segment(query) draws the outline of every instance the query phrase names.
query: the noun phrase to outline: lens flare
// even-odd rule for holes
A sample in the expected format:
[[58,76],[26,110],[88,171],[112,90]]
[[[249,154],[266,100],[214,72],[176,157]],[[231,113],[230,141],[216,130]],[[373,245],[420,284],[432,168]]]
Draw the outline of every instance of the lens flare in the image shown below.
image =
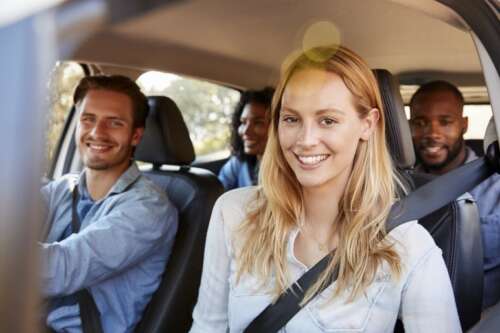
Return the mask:
[[[322,62],[331,57],[336,51],[341,41],[341,36],[339,31],[333,23],[328,21],[321,21],[311,24],[305,31],[302,41],[302,50],[311,61]],[[331,48],[330,52],[325,52],[317,53],[313,51],[314,47],[327,46]]]

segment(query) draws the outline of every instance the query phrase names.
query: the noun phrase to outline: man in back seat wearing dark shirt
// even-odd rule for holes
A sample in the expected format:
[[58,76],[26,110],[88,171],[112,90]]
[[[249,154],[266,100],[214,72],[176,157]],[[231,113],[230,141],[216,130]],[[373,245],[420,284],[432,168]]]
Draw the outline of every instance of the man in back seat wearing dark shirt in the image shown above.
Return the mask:
[[[473,150],[465,145],[463,136],[467,130],[469,120],[463,116],[464,98],[460,91],[453,85],[445,81],[433,81],[421,86],[410,100],[410,125],[416,154],[418,162],[417,171],[438,175],[445,173],[477,158]],[[479,210],[484,252],[484,282],[483,309],[492,306],[500,300],[500,175],[495,174],[474,188],[471,192],[477,203]]]

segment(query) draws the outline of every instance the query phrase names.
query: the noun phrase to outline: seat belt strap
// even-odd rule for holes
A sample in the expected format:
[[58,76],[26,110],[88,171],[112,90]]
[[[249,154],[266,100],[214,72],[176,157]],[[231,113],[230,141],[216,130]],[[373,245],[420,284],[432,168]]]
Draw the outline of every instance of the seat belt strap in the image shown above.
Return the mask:
[[[464,193],[469,191],[495,172],[500,173],[500,155],[498,141],[491,143],[484,157],[466,164],[424,185],[393,205],[386,223],[386,229],[387,233],[401,224],[421,218],[444,206]],[[335,250],[323,258],[297,280],[284,292],[278,298],[275,303],[268,305],[249,325],[243,333],[256,333],[265,332],[269,333],[278,332],[302,308],[300,304],[304,298],[305,293],[317,280],[323,271],[327,268],[329,261],[333,256]],[[323,285],[317,294],[321,293],[326,287],[338,278],[338,268],[332,272],[331,283]]]
[[477,159],[436,178],[420,187],[397,202],[392,207],[387,222],[387,230],[391,230],[404,222],[418,219],[445,206],[445,205],[454,200],[464,193],[469,191],[493,174],[494,170],[482,159]]
[[[100,313],[92,295],[88,289],[83,289],[76,292],[76,296],[79,307],[83,333],[103,333],[100,317]],[[72,219],[71,223],[72,229],[72,233],[78,233],[81,226],[77,211],[77,205],[79,198],[78,185],[76,184],[73,189],[72,194]]]

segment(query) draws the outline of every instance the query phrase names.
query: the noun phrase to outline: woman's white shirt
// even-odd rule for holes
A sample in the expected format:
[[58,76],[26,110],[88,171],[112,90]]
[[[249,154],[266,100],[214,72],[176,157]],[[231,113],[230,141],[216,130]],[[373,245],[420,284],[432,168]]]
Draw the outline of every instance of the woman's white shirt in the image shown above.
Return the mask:
[[[378,270],[375,280],[362,295],[351,302],[346,302],[348,291],[333,299],[329,301],[334,283],[311,301],[292,318],[280,332],[294,333],[337,332],[392,332],[397,318],[402,318],[407,333],[418,332],[461,332],[455,301],[449,277],[440,250],[426,230],[415,221],[403,224],[388,233],[395,240],[395,248],[400,255],[403,266],[403,271],[399,280],[391,279],[388,267],[383,264]],[[263,288],[255,276],[245,275],[236,284],[236,271],[235,252],[239,251],[242,242],[237,240],[235,231],[245,218],[249,204],[256,194],[256,187],[247,187],[228,192],[219,198],[214,207],[207,235],[202,278],[197,302],[193,314],[194,321],[190,333],[231,332],[242,332],[249,324],[273,299],[272,291],[273,277],[269,279]],[[292,246],[299,230],[294,230],[289,236],[287,252],[288,269],[293,282],[309,269],[295,258]]]

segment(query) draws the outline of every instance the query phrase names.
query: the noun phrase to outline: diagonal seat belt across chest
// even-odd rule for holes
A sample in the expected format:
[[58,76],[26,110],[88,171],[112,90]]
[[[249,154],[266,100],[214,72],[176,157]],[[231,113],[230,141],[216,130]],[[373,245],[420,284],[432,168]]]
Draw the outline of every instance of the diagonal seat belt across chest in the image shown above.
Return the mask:
[[[464,193],[469,191],[495,172],[500,173],[500,152],[498,140],[488,144],[485,156],[453,170],[446,174],[435,179],[419,188],[393,205],[386,224],[387,233],[403,223],[421,218],[444,206]],[[297,280],[284,292],[278,298],[275,303],[268,305],[249,325],[243,333],[277,332],[302,309],[301,304],[307,290],[315,283],[317,279],[326,268],[333,252],[323,258]],[[332,284],[338,277],[338,268],[332,274]],[[327,285],[317,292],[322,292]]]

